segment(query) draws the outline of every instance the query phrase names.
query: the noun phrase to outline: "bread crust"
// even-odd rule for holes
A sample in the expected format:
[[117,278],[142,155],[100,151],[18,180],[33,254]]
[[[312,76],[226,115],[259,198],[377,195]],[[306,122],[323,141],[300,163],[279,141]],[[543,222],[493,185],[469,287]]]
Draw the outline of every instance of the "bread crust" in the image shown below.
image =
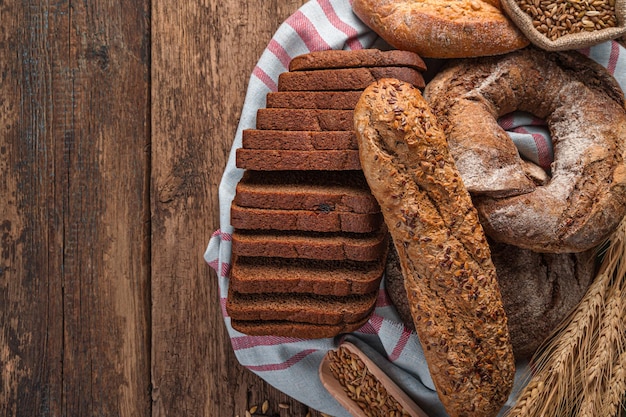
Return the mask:
[[[530,47],[502,56],[459,61],[442,70],[429,84],[423,93],[444,130],[461,175],[474,199],[485,231],[495,240],[539,252],[565,253],[586,251],[602,243],[617,226],[626,213],[626,167],[624,160],[626,133],[626,112],[622,93],[613,77],[603,68],[578,52],[551,53]],[[545,119],[552,136],[554,155],[550,180],[544,186],[536,186],[526,177],[517,150],[502,128],[497,125],[497,118],[515,110],[525,111]]]
[[445,136],[418,89],[397,80],[383,79],[366,89],[355,109],[355,128],[359,143],[362,167],[373,194],[377,198],[400,259],[413,320],[440,398],[450,416],[495,416],[507,399],[512,386],[515,367],[505,314],[488,245],[474,208],[447,148]]
[[398,49],[411,51],[428,58],[461,58],[502,54],[527,46],[530,42],[505,15],[493,3],[479,0],[425,0],[421,1],[409,0],[354,0],[352,6],[356,15],[391,45]]
[[314,51],[294,57],[290,62],[289,67],[289,71],[295,71],[321,69],[346,68],[369,67],[380,67],[399,66],[412,68],[421,71],[426,71],[426,65],[419,55],[409,51],[395,50],[384,51],[377,49],[364,49],[360,50],[334,50]]

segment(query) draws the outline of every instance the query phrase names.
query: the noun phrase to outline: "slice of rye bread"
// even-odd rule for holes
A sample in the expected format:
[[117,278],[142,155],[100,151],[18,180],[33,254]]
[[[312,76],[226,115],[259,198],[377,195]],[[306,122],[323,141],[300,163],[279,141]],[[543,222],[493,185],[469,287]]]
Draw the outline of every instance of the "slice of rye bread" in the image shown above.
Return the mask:
[[266,95],[266,108],[273,108],[315,109],[353,110],[361,95],[361,90],[356,91],[301,91],[293,92],[289,91],[281,92],[271,92]]
[[379,229],[383,222],[381,213],[360,213],[328,211],[265,209],[241,207],[233,203],[231,207],[231,224],[235,229],[258,230],[271,230],[327,232],[369,233]]
[[301,109],[262,108],[257,110],[256,128],[268,130],[305,131],[354,131],[354,110]]
[[244,334],[252,336],[263,336],[284,337],[306,339],[332,338],[342,333],[347,333],[356,331],[368,322],[369,316],[355,323],[343,323],[335,325],[320,325],[308,323],[304,323],[284,321],[257,321],[231,320],[231,326],[236,330]]
[[329,260],[375,261],[385,254],[388,237],[387,230],[384,226],[378,231],[366,234],[333,233],[297,232],[267,231],[257,231],[235,230],[232,234],[232,252],[237,256],[251,256]]
[[238,206],[256,208],[325,211],[340,211],[360,213],[373,213],[380,212],[380,207],[371,192],[362,171],[260,171],[247,170],[237,185],[234,201]]
[[319,70],[284,72],[279,75],[278,87],[278,91],[337,91],[362,90],[377,80],[384,78],[394,78],[411,84],[418,88],[424,88],[425,82],[422,73],[412,68],[402,67],[373,67],[371,68],[359,68]]
[[248,149],[240,148],[236,150],[236,165],[238,168],[263,171],[293,171],[297,170],[342,171],[360,170],[361,166],[358,150],[322,150],[310,151],[288,150],[270,150]]
[[366,294],[376,291],[379,287],[382,277],[386,260],[387,250],[377,260],[367,262],[344,260],[339,261],[297,258],[276,258],[235,256],[231,265],[229,285],[235,291],[241,293],[303,293],[340,296]]
[[385,51],[377,49],[363,49],[361,50],[336,50],[314,51],[294,57],[290,62],[289,67],[289,71],[295,71],[319,69],[342,68],[371,67],[383,67],[396,66],[409,67],[421,71],[426,71],[426,64],[419,55],[413,52],[397,50],[393,50]]
[[352,295],[340,297],[332,296],[324,296],[309,294],[278,293],[272,294],[242,294],[229,289],[226,305],[226,310],[231,319],[238,320],[282,320],[292,322],[332,325],[357,322],[369,315],[374,307],[378,293],[377,291],[362,295]]
[[248,149],[277,150],[299,150],[304,151],[327,150],[358,150],[355,131],[288,131],[247,129],[242,132],[242,147]]

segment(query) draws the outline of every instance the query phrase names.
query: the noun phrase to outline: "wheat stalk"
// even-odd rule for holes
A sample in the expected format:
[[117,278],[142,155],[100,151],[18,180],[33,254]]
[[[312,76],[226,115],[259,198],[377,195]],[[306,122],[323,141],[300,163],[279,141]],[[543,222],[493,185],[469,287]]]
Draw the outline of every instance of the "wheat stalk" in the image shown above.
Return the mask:
[[[623,298],[626,281],[626,221],[623,221],[613,235],[606,251],[598,274],[574,312],[566,319],[544,348],[540,350],[534,359],[533,373],[527,385],[519,395],[515,405],[506,413],[506,417],[537,417],[570,415],[577,411],[579,416],[598,416],[596,411],[602,407],[610,410],[614,401],[602,406],[601,401],[607,399],[609,390],[618,390],[626,384],[624,368],[617,359],[623,359],[626,334],[623,323],[626,319],[626,302]],[[612,394],[620,401],[624,390]],[[602,413],[607,417],[614,415]]]

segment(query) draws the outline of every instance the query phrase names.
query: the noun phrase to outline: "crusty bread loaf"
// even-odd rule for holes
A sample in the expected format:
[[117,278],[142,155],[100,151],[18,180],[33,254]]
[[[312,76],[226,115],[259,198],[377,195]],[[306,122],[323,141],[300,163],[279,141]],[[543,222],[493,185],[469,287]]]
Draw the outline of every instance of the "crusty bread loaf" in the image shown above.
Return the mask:
[[355,109],[355,127],[359,143],[362,167],[373,194],[377,198],[400,259],[414,323],[438,394],[450,416],[495,416],[505,403],[512,388],[515,366],[506,317],[488,244],[471,201],[448,150],[444,133],[418,89],[399,80],[385,79],[373,84],[365,90]]
[[493,5],[498,1],[464,0],[426,0],[422,1],[406,0],[354,0],[352,4],[354,12],[358,17],[391,45],[398,49],[416,52],[422,57],[437,58],[461,58],[501,54],[522,48],[528,45],[529,41],[499,8]]
[[301,91],[293,92],[289,91],[268,93],[266,97],[266,108],[315,109],[353,110],[356,104],[362,91],[358,90],[356,91]]
[[[506,244],[490,242],[491,254],[496,270],[504,308],[508,319],[508,324],[515,360],[531,359],[541,344],[548,338],[579,303],[595,276],[596,266],[596,250],[579,253],[559,254],[539,253]],[[400,317],[408,328],[415,329],[408,301],[399,259],[391,243],[384,277],[386,290]]]
[[251,170],[268,171],[277,170],[284,171],[309,170],[348,171],[361,169],[358,152],[358,150],[322,150],[310,151],[288,150],[270,150],[248,149],[240,148],[236,150],[236,167]]
[[305,293],[335,296],[342,296],[371,293],[379,288],[383,273],[386,254],[386,249],[377,260],[369,262],[345,260],[340,261],[298,258],[277,258],[251,257],[237,256],[232,263],[230,274],[230,286],[239,293]]
[[361,171],[247,171],[236,187],[235,204],[244,207],[275,209],[349,212],[360,213],[377,213],[381,211],[376,200],[372,195]]
[[292,109],[262,108],[257,111],[257,118],[256,125],[257,129],[277,130],[318,131],[349,131],[353,130],[353,110],[347,110],[305,109]]
[[246,149],[277,150],[293,150],[308,151],[331,150],[359,150],[356,141],[356,137],[353,130],[349,131],[287,131],[271,130],[247,129],[242,132],[242,146]]
[[337,233],[321,233],[297,231],[293,232],[269,231],[257,231],[237,230],[232,233],[232,250],[240,256],[251,256],[289,258],[301,258],[327,260],[375,261],[384,256],[387,237],[386,227],[382,227],[379,231],[363,234]]
[[372,67],[383,67],[398,66],[411,68],[421,71],[426,71],[426,65],[420,56],[412,52],[407,51],[395,50],[384,51],[377,49],[363,49],[361,50],[334,50],[314,51],[294,57],[290,62],[289,67],[289,71],[296,71],[320,69],[345,68]]
[[280,320],[305,323],[329,325],[337,325],[343,323],[354,323],[360,321],[371,313],[377,298],[377,291],[362,295],[332,296],[324,296],[309,294],[281,293],[270,294],[266,293],[258,294],[247,294],[237,293],[230,288],[226,304],[226,311],[231,318],[237,320]]
[[304,71],[284,72],[279,75],[278,91],[329,91],[362,90],[376,80],[387,77],[394,77],[409,83],[417,87],[422,88],[426,85],[421,72],[411,68],[401,67],[373,67],[371,68],[359,68],[318,70]]

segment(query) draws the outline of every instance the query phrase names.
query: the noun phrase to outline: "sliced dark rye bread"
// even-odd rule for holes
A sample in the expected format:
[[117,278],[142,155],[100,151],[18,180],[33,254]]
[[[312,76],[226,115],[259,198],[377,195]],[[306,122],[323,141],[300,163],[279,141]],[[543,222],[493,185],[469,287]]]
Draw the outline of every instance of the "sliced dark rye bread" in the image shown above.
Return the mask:
[[322,150],[310,151],[288,150],[265,150],[240,148],[236,150],[236,167],[244,169],[266,171],[279,170],[283,171],[288,170],[326,170],[331,171],[360,170],[361,166],[358,150]]
[[323,232],[337,232],[368,233],[378,230],[383,222],[381,213],[360,213],[328,211],[265,209],[241,207],[233,203],[231,207],[231,225],[237,229],[260,230],[293,230]]
[[241,293],[303,293],[339,296],[366,294],[376,291],[379,287],[382,278],[387,251],[375,261],[365,262],[346,260],[339,261],[329,260],[315,260],[299,258],[276,258],[235,256],[231,265],[229,285],[235,291]]
[[226,305],[226,310],[231,319],[238,320],[280,320],[315,324],[334,325],[345,323],[353,323],[359,321],[370,314],[375,304],[378,292],[361,295],[352,295],[339,297],[333,296],[323,296],[311,294],[278,293],[272,294],[242,294],[229,289]]
[[371,68],[327,69],[304,71],[283,72],[279,76],[278,87],[278,91],[339,91],[362,90],[377,80],[384,78],[394,78],[411,84],[418,88],[424,88],[425,82],[421,72],[411,68],[403,67],[373,67]]
[[321,211],[342,211],[360,213],[373,213],[380,212],[380,208],[376,200],[371,193],[362,171],[261,171],[247,170],[237,185],[234,201],[238,206],[259,208]]
[[353,110],[301,109],[263,108],[257,110],[256,129],[296,131],[353,131],[354,127]]
[[287,258],[299,258],[327,260],[375,261],[385,254],[388,237],[387,230],[384,226],[378,231],[365,234],[301,232],[235,230],[232,234],[232,251],[239,256],[253,256]]
[[247,129],[242,132],[242,147],[248,149],[275,150],[297,150],[304,151],[327,150],[358,150],[358,146],[356,140],[356,135],[354,131],[297,131],[272,130]]
[[355,91],[299,91],[295,92],[289,91],[268,93],[266,97],[266,107],[271,108],[319,109],[349,110],[354,108],[361,95],[361,90]]
[[336,50],[314,51],[294,57],[290,62],[289,67],[290,71],[337,68],[376,67],[398,66],[414,68],[419,71],[426,71],[426,64],[419,55],[413,52],[398,50],[393,50],[385,51],[377,49],[363,49],[361,50]]
[[370,317],[368,316],[355,323],[345,323],[334,325],[321,325],[306,323],[283,321],[257,321],[231,320],[231,326],[236,330],[244,334],[252,336],[270,336],[309,339],[331,338],[343,333],[347,333],[356,331],[365,325]]

